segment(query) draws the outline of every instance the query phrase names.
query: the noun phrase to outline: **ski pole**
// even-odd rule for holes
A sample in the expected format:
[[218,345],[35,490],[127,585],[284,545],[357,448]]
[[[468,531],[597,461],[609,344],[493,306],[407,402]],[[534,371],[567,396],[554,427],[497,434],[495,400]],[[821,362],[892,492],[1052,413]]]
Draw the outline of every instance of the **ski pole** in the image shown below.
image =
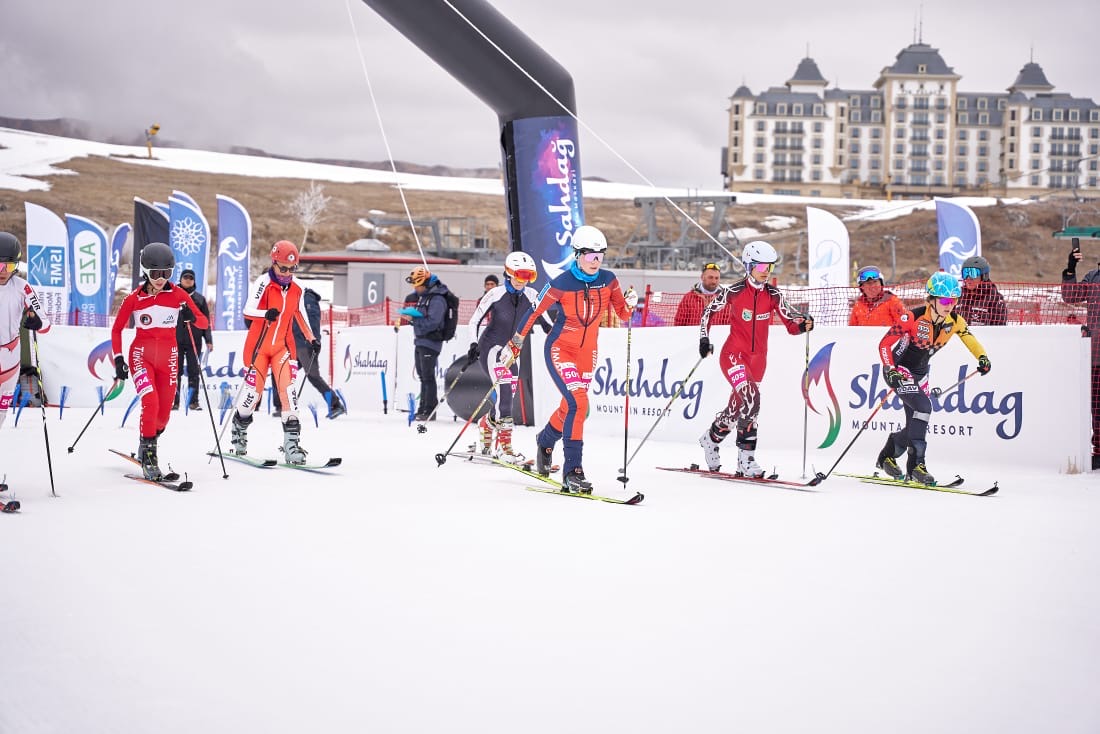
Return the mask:
[[[444,393],[433,410],[429,415],[422,423],[432,420],[441,404],[445,401],[463,375],[466,369],[470,367],[472,363],[467,361],[446,389]],[[425,426],[421,425],[418,428],[418,432],[422,433],[427,431]]]
[[46,416],[45,393],[40,366],[40,358],[36,330],[31,330],[31,334],[35,357],[35,372],[38,382],[41,399],[40,404],[41,408],[47,460],[51,489],[51,496],[57,497],[52,466],[52,461]]
[[948,393],[952,391],[974,376],[980,373],[976,370],[974,370],[957,382],[950,386],[945,388],[932,388],[929,395],[934,398],[939,398],[943,393]]
[[488,400],[489,398],[497,388],[499,381],[495,381],[492,385],[478,405],[472,412],[470,418],[468,418],[451,444],[445,452],[437,453],[435,457],[438,466],[442,466],[446,461],[447,456],[458,442],[463,434]]
[[89,427],[96,416],[102,409],[108,397],[118,384],[118,379],[116,378],[109,389],[104,393],[98,405],[95,409],[87,422],[74,441],[72,445],[67,448],[68,453],[73,453],[76,445]]
[[312,357],[309,365],[303,372],[303,378],[295,394],[295,403],[300,399],[301,392],[304,390],[304,385],[307,380],[309,371],[312,370],[319,354],[313,353],[311,347],[311,355]]
[[[248,370],[243,377],[242,381],[237,390],[231,403],[231,406],[235,406],[244,387],[247,383],[249,373],[253,371],[255,362],[260,346],[265,338],[269,323],[265,320],[250,358]],[[215,438],[219,443],[224,434],[225,430],[232,421],[232,416],[228,414],[228,419],[223,423]]]
[[624,459],[622,473],[618,478],[625,486],[630,479],[627,475],[628,453],[629,418],[631,382],[631,361],[632,327],[631,320],[628,318],[627,325],[626,352],[626,369],[625,374],[626,390],[624,410],[624,436],[623,453]]
[[[806,470],[808,435],[808,398],[804,403],[803,442],[803,457],[801,478],[806,479]],[[810,351],[809,337],[810,331],[805,331],[805,366],[803,382],[803,394],[808,396],[809,380],[809,373]]]
[[828,471],[824,474],[817,472],[813,478],[807,484],[807,486],[816,486],[829,477],[837,466],[867,427],[872,419],[877,413],[886,403],[895,391],[891,388],[885,395],[873,411],[863,422],[859,430]]
[[[224,461],[224,457],[220,445],[220,440],[214,418],[210,401],[209,393],[206,387],[203,369],[200,367],[198,371],[200,379],[200,385],[204,394],[212,430],[215,438],[216,449],[221,465],[223,473],[223,479],[228,479],[228,475]],[[196,357],[198,353],[192,330],[189,323],[185,323],[185,328],[188,334],[193,352]]]
[[662,410],[652,425],[626,462],[627,467],[631,463],[665,415],[670,410],[672,403],[681,396],[684,388],[704,358],[700,357],[684,379],[680,382],[680,386]]

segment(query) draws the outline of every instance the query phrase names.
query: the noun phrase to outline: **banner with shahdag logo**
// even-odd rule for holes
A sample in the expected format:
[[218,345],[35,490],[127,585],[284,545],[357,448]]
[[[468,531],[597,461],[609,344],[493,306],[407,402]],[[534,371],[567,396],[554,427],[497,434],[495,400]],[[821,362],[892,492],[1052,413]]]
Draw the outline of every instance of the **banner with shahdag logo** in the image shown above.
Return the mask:
[[[849,234],[843,222],[836,216],[826,211],[812,207],[806,207],[807,217],[808,263],[808,283],[810,288],[845,286],[849,285],[850,253]],[[847,323],[844,313],[837,313],[832,323],[841,324]]]
[[979,221],[973,211],[967,206],[943,199],[935,198],[936,211],[940,245],[939,254],[940,269],[960,277],[962,264],[969,257],[981,255],[981,237]]
[[235,199],[217,194],[218,247],[216,265],[216,286],[214,322],[215,331],[246,329],[243,317],[243,307],[247,299],[246,291],[249,286],[252,223],[247,210]]
[[26,257],[28,265],[28,282],[37,292],[51,322],[57,324],[68,324],[68,235],[65,223],[60,217],[44,207],[25,202],[27,240]]
[[202,212],[188,196],[181,197],[174,194],[169,199],[170,220],[169,231],[169,244],[175,256],[175,268],[173,274],[173,282],[178,282],[181,271],[185,269],[193,270],[195,274],[196,289],[205,295],[206,285],[206,267],[210,246],[210,227]]
[[142,280],[140,268],[140,254],[145,245],[151,242],[158,242],[167,244],[169,239],[169,219],[167,213],[156,206],[135,196],[134,201],[134,220],[131,287],[136,289]]
[[539,264],[539,286],[560,274],[568,267],[572,254],[572,234],[583,222],[582,187],[576,121],[569,115],[520,119],[509,122],[514,150],[515,182],[516,190],[508,192],[511,230],[518,224],[519,232],[512,231],[512,239]]
[[81,326],[106,326],[111,307],[110,299],[111,289],[108,288],[109,260],[107,233],[100,225],[84,217],[65,214],[69,245],[69,314],[67,324]]

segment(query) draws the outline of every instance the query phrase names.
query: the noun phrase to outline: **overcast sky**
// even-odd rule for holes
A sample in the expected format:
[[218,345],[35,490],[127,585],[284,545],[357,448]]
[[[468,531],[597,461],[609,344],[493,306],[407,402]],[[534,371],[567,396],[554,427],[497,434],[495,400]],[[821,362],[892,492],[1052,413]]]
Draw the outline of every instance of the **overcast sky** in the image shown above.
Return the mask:
[[[500,164],[497,116],[360,0],[193,0],[172,4],[118,0],[90,3],[85,0],[0,0],[0,115],[14,117],[69,117],[83,119],[116,133],[139,133],[155,120],[163,137],[198,147],[244,145],[295,156],[385,160],[387,156],[363,72],[365,63],[395,159],[463,167],[494,167]],[[804,0],[752,4],[727,0],[556,0],[496,0],[492,4],[572,74],[580,119],[656,185],[719,189],[719,157],[726,133],[728,98],[742,82],[756,92],[785,83],[808,50],[831,85],[870,90],[877,76],[914,37],[918,4]],[[1058,91],[1100,101],[1100,74],[1091,32],[1100,25],[1100,5],[1066,0],[984,2],[925,0],[922,35],[962,77],[961,90],[1000,92],[1011,84],[1032,53]],[[582,173],[628,183],[643,182],[595,137],[581,130]],[[356,34],[365,52],[360,62]]]

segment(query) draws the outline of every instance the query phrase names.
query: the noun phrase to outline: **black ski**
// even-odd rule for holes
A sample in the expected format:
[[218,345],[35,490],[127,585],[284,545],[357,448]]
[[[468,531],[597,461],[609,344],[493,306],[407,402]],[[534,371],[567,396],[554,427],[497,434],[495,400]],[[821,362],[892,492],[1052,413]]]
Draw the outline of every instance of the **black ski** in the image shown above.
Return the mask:
[[125,478],[144,483],[149,485],[162,487],[171,491],[182,492],[190,491],[193,487],[193,483],[189,481],[176,482],[165,479],[157,480],[146,479],[143,475],[129,474],[124,474]]
[[[127,453],[117,450],[108,448],[109,451],[129,461],[138,467],[142,466],[140,460],[132,453]],[[173,471],[165,472],[162,478],[163,481],[174,482],[180,479],[180,475]]]

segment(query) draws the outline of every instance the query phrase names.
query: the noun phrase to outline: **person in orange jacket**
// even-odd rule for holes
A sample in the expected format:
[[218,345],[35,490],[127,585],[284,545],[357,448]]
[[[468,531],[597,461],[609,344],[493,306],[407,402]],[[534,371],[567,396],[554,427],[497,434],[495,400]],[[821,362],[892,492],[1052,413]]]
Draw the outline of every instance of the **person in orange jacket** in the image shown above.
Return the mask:
[[299,366],[291,325],[296,323],[309,344],[315,360],[321,349],[321,342],[312,332],[304,308],[302,287],[293,280],[299,261],[299,251],[296,245],[286,240],[275,243],[271,251],[271,267],[253,282],[243,313],[244,317],[251,320],[244,348],[245,366],[249,368],[232,420],[231,445],[233,454],[244,456],[247,452],[247,429],[253,420],[252,415],[259,403],[267,373],[271,371],[283,407],[281,415],[284,435],[283,450],[287,464],[305,464],[307,453],[300,445],[301,424],[298,417],[297,388]]
[[890,291],[885,290],[885,281],[880,269],[874,266],[868,266],[858,270],[857,283],[861,294],[853,304],[850,314],[848,324],[852,326],[894,326],[908,310],[900,298]]

